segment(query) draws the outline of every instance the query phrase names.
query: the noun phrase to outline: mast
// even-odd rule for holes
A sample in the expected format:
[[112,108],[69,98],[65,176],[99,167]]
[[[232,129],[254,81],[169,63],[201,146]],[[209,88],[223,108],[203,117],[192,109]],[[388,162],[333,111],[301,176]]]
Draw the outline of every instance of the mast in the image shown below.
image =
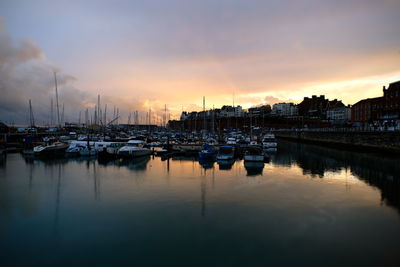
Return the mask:
[[203,125],[204,123],[203,127],[204,133],[205,135],[206,129],[206,120],[205,105],[205,96],[203,96]]
[[51,103],[50,118],[50,125],[51,127],[54,123],[53,108],[53,98],[51,98]]
[[116,116],[117,120],[118,121],[116,121],[118,126],[119,122],[119,108],[117,108],[117,115],[116,113],[117,117]]
[[167,108],[165,103],[164,112],[164,127],[166,127],[166,118],[167,120],[166,115]]
[[64,102],[62,106],[62,110],[61,123],[65,122],[64,121]]
[[127,124],[130,125],[131,123],[131,112],[130,113],[129,111],[128,120]]
[[215,128],[214,122],[215,123],[214,121],[215,117],[214,119],[215,113],[214,115],[215,109],[213,104],[213,108],[211,116],[212,114],[212,134],[214,134]]
[[58,126],[61,127],[60,120],[59,106],[58,95],[57,77],[56,72],[54,72],[55,85],[56,95],[56,104],[57,112]]
[[96,122],[99,126],[101,118],[100,111],[100,95],[98,95],[97,108],[97,114],[96,118],[97,120]]
[[105,104],[104,117],[104,123],[106,126],[107,122],[107,104]]
[[30,127],[34,127],[35,125],[33,113],[31,101],[31,99],[29,99],[29,104],[30,120]]

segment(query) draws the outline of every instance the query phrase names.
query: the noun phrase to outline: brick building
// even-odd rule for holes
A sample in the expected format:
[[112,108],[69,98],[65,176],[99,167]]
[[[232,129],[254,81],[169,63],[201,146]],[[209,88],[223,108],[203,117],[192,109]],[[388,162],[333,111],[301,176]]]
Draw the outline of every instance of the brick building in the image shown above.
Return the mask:
[[297,105],[298,109],[298,113],[299,115],[309,119],[315,119],[326,120],[327,118],[327,113],[328,109],[343,107],[345,107],[345,106],[342,102],[342,101],[336,99],[332,100],[326,99],[324,95],[318,96],[314,95],[310,98],[308,97],[304,97],[303,101],[299,104]]
[[352,121],[355,122],[367,123],[380,122],[391,120],[400,120],[400,81],[396,81],[398,82],[391,83],[387,89],[384,85],[383,90],[383,96],[374,98],[363,99],[352,106]]

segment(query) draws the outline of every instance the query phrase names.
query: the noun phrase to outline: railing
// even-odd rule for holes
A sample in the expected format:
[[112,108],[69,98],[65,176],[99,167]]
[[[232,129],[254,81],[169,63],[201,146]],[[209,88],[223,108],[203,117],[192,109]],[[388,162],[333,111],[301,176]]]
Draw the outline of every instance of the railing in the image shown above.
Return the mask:
[[306,128],[278,129],[270,130],[273,132],[395,132],[400,133],[400,127],[354,127],[348,128]]

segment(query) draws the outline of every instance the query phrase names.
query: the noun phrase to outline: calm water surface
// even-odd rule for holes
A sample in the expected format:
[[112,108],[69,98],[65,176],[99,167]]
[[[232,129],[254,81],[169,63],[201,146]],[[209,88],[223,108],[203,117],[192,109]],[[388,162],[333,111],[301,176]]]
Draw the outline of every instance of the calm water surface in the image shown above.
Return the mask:
[[96,159],[88,160],[79,159],[42,161],[24,159],[20,154],[10,154],[0,162],[0,266],[233,266],[400,266],[400,160],[396,159],[286,142],[280,142],[278,150],[262,169],[245,166],[243,161],[236,161],[232,165],[202,164],[192,158],[179,158],[163,161],[159,158],[148,158],[125,162],[121,161],[99,163]]

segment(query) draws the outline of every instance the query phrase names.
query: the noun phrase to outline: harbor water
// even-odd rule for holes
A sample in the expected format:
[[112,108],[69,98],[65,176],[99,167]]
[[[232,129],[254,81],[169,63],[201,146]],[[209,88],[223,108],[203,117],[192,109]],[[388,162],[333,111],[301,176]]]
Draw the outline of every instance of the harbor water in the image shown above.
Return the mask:
[[259,165],[255,164],[245,165],[241,159],[231,162],[200,162],[196,158],[178,157],[165,160],[155,157],[99,162],[96,158],[50,159],[45,160],[26,158],[19,154],[9,154],[0,161],[0,266],[400,266],[400,159],[379,155],[338,150],[317,146],[281,141],[278,145],[278,151],[270,153],[270,162]]

